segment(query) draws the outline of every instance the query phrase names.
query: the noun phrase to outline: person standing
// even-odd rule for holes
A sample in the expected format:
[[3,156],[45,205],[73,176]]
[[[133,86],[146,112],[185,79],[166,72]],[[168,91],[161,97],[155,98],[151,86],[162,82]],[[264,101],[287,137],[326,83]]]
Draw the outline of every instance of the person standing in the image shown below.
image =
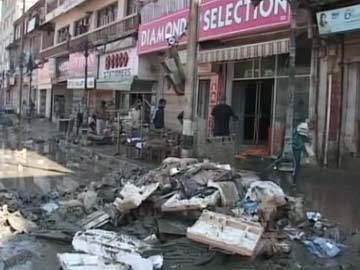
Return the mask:
[[233,118],[234,120],[238,120],[238,118],[234,113],[233,109],[228,105],[224,103],[222,103],[215,106],[212,111],[211,114],[214,118],[214,124],[213,135],[216,137],[225,137],[230,136],[230,126],[229,128],[230,119]]
[[155,129],[161,129],[165,128],[165,109],[167,102],[165,99],[160,99],[156,110],[153,118],[153,122]]

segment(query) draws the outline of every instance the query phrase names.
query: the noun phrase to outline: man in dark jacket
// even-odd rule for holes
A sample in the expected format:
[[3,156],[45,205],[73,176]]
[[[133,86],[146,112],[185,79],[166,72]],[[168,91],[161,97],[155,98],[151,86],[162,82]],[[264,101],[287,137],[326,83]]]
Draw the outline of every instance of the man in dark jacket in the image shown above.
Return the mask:
[[165,126],[165,109],[167,101],[164,99],[160,99],[159,102],[158,106],[155,113],[153,120],[153,122],[155,129],[163,129]]
[[216,105],[213,109],[211,114],[214,118],[214,126],[213,135],[216,137],[223,137],[230,136],[230,130],[229,125],[230,119],[231,117],[238,121],[238,118],[234,113],[233,109],[228,105],[224,103]]

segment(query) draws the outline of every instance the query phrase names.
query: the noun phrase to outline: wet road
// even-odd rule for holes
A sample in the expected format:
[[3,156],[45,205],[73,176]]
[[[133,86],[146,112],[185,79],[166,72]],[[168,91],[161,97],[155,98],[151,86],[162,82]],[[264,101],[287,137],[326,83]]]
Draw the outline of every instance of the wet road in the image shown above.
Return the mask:
[[300,189],[305,196],[307,206],[313,210],[320,211],[326,217],[331,220],[335,221],[350,230],[360,229],[360,212],[359,208],[360,202],[360,198],[359,194],[360,190],[360,173],[332,169],[308,167],[305,167],[301,176]]

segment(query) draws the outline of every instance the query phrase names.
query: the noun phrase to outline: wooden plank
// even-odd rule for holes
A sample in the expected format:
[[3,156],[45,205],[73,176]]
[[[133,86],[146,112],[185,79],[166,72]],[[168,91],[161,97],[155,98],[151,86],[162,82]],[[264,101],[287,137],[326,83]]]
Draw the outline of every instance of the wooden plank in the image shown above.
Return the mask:
[[246,256],[253,256],[263,233],[263,227],[258,223],[249,222],[245,220],[207,211],[204,211],[202,215],[195,225],[187,230],[187,237],[191,240],[224,250],[230,253]]

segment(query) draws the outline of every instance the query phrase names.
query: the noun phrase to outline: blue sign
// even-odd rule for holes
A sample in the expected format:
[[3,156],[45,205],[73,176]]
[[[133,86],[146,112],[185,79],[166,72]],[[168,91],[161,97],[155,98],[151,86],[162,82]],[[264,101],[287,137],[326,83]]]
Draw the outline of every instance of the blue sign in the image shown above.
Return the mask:
[[319,12],[317,14],[317,18],[319,33],[321,35],[327,35],[345,32],[352,31],[360,29],[360,5],[356,5],[343,8],[325,11]]

